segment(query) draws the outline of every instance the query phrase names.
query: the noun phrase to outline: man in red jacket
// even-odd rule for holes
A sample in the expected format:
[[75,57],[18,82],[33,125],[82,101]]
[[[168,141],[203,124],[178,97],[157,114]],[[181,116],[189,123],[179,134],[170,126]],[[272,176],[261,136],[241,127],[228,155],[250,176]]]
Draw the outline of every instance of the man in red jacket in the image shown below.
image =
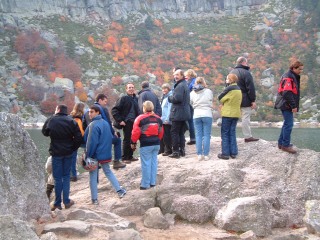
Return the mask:
[[278,141],[278,147],[284,151],[294,154],[297,152],[293,147],[293,146],[290,142],[291,138],[291,134],[293,126],[293,113],[297,113],[299,109],[300,89],[300,75],[304,69],[303,64],[299,61],[294,61],[290,66],[289,71],[284,74],[281,79],[279,86],[278,93],[282,96],[283,100],[281,105],[276,107],[281,109],[284,120],[280,135]]

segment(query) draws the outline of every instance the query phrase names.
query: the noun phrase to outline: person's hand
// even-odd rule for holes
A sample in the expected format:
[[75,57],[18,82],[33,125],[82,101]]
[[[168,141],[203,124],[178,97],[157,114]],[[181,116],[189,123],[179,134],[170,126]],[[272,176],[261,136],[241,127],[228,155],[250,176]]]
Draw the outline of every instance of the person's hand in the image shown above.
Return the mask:
[[121,120],[120,125],[125,126],[126,124],[123,120],[122,122]]
[[297,108],[293,108],[292,111],[293,113],[297,112]]
[[257,106],[255,102],[252,102],[251,104],[251,108],[254,109],[256,109]]
[[132,144],[131,143],[131,148],[134,152],[136,149],[136,143]]

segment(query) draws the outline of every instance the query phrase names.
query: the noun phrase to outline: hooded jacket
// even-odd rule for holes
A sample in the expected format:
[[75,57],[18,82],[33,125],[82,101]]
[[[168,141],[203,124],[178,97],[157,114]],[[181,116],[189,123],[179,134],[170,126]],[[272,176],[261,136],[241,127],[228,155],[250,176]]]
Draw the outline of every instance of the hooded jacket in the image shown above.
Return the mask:
[[194,110],[194,113],[193,118],[208,117],[212,118],[213,102],[213,94],[211,90],[207,88],[205,88],[201,85],[194,85],[193,90],[190,94],[190,103]]
[[221,116],[224,117],[236,118],[240,118],[241,114],[240,105],[241,105],[242,95],[241,91],[239,87],[236,83],[232,83],[227,87],[225,89],[218,97],[219,101],[223,104],[221,111]]

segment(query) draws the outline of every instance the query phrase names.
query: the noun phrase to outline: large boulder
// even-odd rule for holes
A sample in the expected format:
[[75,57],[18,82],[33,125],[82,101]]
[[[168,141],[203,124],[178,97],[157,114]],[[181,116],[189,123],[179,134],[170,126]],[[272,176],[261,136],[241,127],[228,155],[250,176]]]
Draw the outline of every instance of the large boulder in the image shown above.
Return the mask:
[[320,234],[320,201],[318,200],[311,200],[306,202],[306,213],[303,220],[304,220],[305,225],[307,226],[308,232],[313,234],[315,233]]
[[218,227],[226,230],[239,232],[243,232],[251,230],[258,236],[262,236],[263,237],[271,234],[272,221],[272,217],[269,204],[266,200],[258,197],[246,197],[244,198],[239,198],[231,200],[225,207],[219,210],[215,218],[215,223]]
[[25,220],[32,219],[37,219],[43,215],[50,212],[48,199],[45,193],[45,177],[44,166],[40,159],[38,151],[34,143],[27,132],[24,129],[18,116],[1,112],[0,113],[0,198],[2,203],[0,206],[0,215],[13,215],[17,219]]

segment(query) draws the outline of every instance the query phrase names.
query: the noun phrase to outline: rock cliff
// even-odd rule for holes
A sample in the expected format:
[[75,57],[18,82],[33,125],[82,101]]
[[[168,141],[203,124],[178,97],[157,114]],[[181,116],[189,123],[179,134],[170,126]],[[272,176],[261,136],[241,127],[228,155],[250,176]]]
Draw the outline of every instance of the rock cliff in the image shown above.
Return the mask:
[[40,160],[38,151],[34,143],[27,132],[23,128],[20,118],[16,115],[0,112],[0,197],[1,201],[0,208],[0,215],[12,215],[16,218],[22,220],[38,219],[40,216],[50,212],[48,202],[45,193],[45,177],[43,164]]
[[32,0],[28,1],[20,0],[14,0],[10,1],[4,0],[0,0],[0,12],[21,14],[25,16],[30,15],[37,15],[46,14],[44,15],[58,14],[69,15],[70,17],[81,18],[85,17],[88,15],[98,15],[102,18],[107,20],[112,19],[112,20],[127,19],[129,15],[138,13],[139,12],[148,12],[158,17],[183,18],[189,18],[209,16],[215,16],[222,12],[228,15],[235,15],[249,13],[253,8],[257,8],[261,5],[267,2],[267,0],[150,0],[104,0],[100,1],[92,0],[72,0],[68,1],[58,0],[49,1],[41,0]]

